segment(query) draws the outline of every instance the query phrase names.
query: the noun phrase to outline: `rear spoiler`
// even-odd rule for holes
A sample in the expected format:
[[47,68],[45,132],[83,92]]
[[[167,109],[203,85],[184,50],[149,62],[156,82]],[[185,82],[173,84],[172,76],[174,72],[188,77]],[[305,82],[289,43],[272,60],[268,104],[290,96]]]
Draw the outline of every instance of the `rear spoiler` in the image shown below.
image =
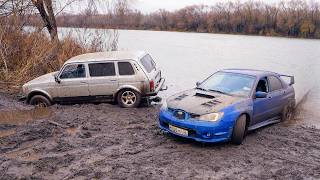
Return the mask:
[[278,75],[281,77],[290,78],[290,82],[289,85],[292,86],[295,82],[294,76],[284,75]]

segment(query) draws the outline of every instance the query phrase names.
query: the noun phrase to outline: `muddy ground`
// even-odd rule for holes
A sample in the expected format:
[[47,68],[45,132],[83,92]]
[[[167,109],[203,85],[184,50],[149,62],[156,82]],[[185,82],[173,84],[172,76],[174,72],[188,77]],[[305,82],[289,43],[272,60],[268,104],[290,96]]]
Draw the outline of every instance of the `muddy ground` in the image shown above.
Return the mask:
[[320,130],[290,123],[273,125],[256,131],[248,135],[242,146],[236,146],[228,143],[216,144],[204,144],[178,138],[162,133],[157,126],[159,106],[144,107],[137,109],[121,109],[117,106],[109,104],[103,104],[95,105],[91,104],[73,105],[56,105],[46,110],[36,110],[19,102],[7,95],[0,94],[0,163],[0,179],[15,179],[19,178],[34,179],[171,179],[320,179]]

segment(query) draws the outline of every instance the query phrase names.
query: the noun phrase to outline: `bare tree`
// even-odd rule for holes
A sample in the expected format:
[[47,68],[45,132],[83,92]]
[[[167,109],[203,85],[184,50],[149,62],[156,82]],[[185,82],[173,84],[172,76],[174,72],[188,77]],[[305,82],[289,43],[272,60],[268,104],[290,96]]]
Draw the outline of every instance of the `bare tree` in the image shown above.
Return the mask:
[[59,44],[59,40],[58,36],[57,27],[56,21],[53,9],[53,5],[52,0],[32,0],[32,2],[39,12],[45,25],[48,30],[49,33],[52,41],[58,44]]

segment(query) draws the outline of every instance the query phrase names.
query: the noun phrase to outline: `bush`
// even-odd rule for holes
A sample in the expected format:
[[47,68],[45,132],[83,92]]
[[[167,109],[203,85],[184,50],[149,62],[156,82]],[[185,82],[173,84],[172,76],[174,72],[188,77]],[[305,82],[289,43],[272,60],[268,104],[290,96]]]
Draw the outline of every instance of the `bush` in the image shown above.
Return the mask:
[[65,61],[74,56],[85,53],[98,51],[102,51],[103,49],[101,42],[97,42],[97,39],[93,38],[92,44],[88,45],[81,44],[81,42],[69,36],[60,41],[60,47],[58,51],[56,51],[56,47],[54,43],[51,42],[49,37],[42,31],[26,32],[14,25],[4,25],[0,23],[0,80],[2,84],[7,83],[17,86],[46,73],[57,71]]

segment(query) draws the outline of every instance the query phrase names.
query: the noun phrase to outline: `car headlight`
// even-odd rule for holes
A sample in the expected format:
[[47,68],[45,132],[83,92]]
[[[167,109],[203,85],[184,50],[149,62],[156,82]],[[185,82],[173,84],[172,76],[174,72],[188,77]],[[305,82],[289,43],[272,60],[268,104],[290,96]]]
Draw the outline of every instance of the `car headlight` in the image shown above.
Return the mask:
[[223,112],[219,112],[217,113],[213,113],[202,115],[199,117],[199,120],[214,122],[218,121],[219,120],[223,117],[224,113]]
[[167,110],[168,109],[166,100],[163,100],[161,108],[161,110]]

